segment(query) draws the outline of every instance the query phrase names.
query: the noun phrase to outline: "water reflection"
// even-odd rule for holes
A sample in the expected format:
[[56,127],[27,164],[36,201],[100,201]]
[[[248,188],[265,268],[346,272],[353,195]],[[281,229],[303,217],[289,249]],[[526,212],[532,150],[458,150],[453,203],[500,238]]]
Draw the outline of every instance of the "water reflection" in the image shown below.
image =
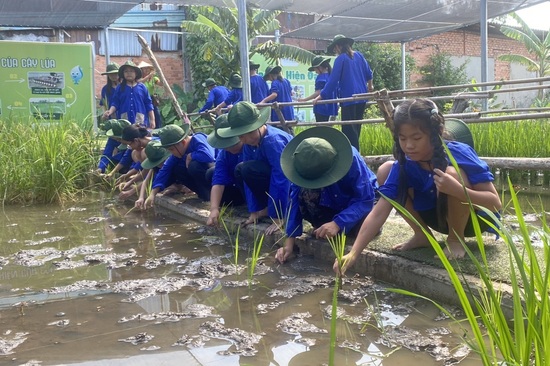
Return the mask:
[[[192,222],[181,223],[151,212],[139,213],[106,198],[96,202],[82,203],[73,207],[5,207],[0,222],[1,260],[0,281],[0,344],[13,346],[0,349],[0,362],[12,362],[15,358],[19,364],[35,360],[45,365],[158,365],[320,365],[327,362],[330,320],[326,316],[331,297],[332,275],[328,266],[303,258],[288,266],[278,267],[265,259],[262,264],[264,268],[252,284],[247,281],[245,257],[248,249],[244,241],[238,267],[233,263],[232,248],[214,232]],[[383,287],[363,277],[345,281],[346,298],[338,304],[345,316],[339,321],[337,365],[362,365],[441,364],[426,352],[416,352],[411,364],[411,352],[403,347],[390,348],[381,341],[381,329],[407,326],[428,337],[427,329],[448,324],[434,321],[439,311],[427,303],[417,302],[410,306],[411,299],[390,294]],[[304,312],[303,323],[291,323],[294,329],[303,324],[301,331],[283,332],[282,322]],[[452,345],[462,344],[460,338],[451,333],[440,341]]]

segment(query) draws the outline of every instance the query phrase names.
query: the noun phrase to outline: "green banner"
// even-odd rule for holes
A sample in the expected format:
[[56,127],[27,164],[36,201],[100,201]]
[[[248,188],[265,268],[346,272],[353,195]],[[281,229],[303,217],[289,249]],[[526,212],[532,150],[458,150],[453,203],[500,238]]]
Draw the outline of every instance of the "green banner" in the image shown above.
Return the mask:
[[31,42],[0,41],[1,54],[0,63],[0,118],[32,116],[39,118],[58,120],[67,117],[82,120],[95,116],[95,106],[93,90],[93,49],[91,44],[75,44]]

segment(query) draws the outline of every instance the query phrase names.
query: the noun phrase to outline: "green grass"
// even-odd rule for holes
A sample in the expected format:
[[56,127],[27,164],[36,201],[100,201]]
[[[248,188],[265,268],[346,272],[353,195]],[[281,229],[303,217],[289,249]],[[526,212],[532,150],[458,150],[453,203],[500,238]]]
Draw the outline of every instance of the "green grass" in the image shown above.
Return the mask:
[[[473,135],[475,146],[479,156],[492,157],[550,157],[550,140],[546,137],[550,135],[550,125],[546,119],[538,119],[536,120],[514,121],[468,124]],[[359,143],[362,156],[392,154],[393,139],[390,132],[383,123],[378,124],[363,124]],[[305,128],[296,127],[296,134]],[[339,125],[334,127],[340,129]]]
[[2,159],[0,166],[0,199],[2,204],[59,203],[76,199],[81,195],[91,189],[88,173],[92,171],[97,164],[97,158],[95,151],[95,137],[92,130],[91,122],[79,122],[67,119],[59,121],[45,121],[30,119],[0,119],[0,137],[3,142],[0,147],[0,155]]
[[[482,207],[475,206],[469,201],[480,259],[468,246],[464,245],[469,258],[476,268],[480,281],[480,286],[476,289],[472,288],[455,269],[445,255],[437,240],[429,232],[424,231],[448,274],[464,311],[469,328],[465,329],[466,343],[479,355],[483,365],[550,365],[550,358],[546,353],[550,348],[550,301],[549,297],[550,285],[550,230],[544,217],[538,234],[542,239],[544,256],[538,256],[532,242],[532,232],[523,219],[523,213],[510,180],[509,183],[512,201],[518,220],[523,246],[518,247],[514,240],[514,234],[498,221],[492,212]],[[504,294],[498,283],[494,281],[485,249],[478,218],[474,213],[476,209],[485,211],[491,221],[483,219],[496,230],[503,239],[508,257],[507,269],[509,273],[511,290],[512,314],[510,319],[502,306]],[[395,208],[403,215],[415,222],[414,217],[399,205],[393,202]],[[414,296],[423,297],[403,290],[393,289],[397,292]],[[430,300],[444,312],[444,307]],[[451,155],[451,161],[457,170],[456,162]]]

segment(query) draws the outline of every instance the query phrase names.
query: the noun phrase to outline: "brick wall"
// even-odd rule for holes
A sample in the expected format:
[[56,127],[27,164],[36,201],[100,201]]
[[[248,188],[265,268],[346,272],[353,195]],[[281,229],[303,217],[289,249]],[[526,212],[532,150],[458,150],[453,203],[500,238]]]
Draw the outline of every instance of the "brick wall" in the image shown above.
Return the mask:
[[[475,28],[471,30],[465,29],[443,33],[407,43],[406,50],[415,60],[418,67],[425,65],[431,55],[438,51],[444,52],[452,56],[479,57],[481,52],[481,45],[479,28]],[[495,31],[488,35],[488,57],[494,59],[494,80],[510,79],[510,64],[507,62],[499,61],[498,56],[505,54],[522,54],[528,57],[528,52],[522,44],[516,41],[510,39]],[[412,87],[417,86],[418,82],[421,78],[420,74],[416,73],[411,76],[411,83]]]

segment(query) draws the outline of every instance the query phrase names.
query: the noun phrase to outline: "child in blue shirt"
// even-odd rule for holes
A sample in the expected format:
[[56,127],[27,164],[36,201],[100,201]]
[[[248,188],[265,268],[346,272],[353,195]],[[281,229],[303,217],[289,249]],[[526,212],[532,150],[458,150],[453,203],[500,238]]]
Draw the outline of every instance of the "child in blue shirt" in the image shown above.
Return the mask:
[[[303,102],[315,99],[320,95],[321,91],[325,86],[329,78],[332,71],[332,68],[330,64],[330,59],[322,56],[316,56],[312,61],[312,65],[308,70],[317,74],[315,82],[315,92],[307,97],[298,99],[299,102]],[[316,122],[322,122],[329,121],[330,117],[338,115],[338,103],[327,103],[321,104],[317,103],[313,105],[313,110]],[[337,94],[335,89],[327,99],[337,99]]]
[[[268,66],[264,74],[264,79],[272,82],[267,96],[259,103],[282,102],[292,102],[292,87],[290,81],[282,77],[281,73],[282,69],[280,66]],[[295,119],[294,110],[294,106],[285,106],[280,108],[285,121],[291,121]],[[271,121],[275,122],[280,120],[278,115],[274,109],[271,110]]]
[[[474,149],[467,144],[455,141],[444,141],[458,165],[460,171],[456,171],[449,161],[441,139],[445,130],[445,120],[433,101],[426,99],[414,99],[403,102],[394,110],[393,117],[394,157],[397,161],[385,163],[378,171],[379,181],[386,176],[385,183],[378,189],[382,195],[398,202],[405,207],[428,232],[432,229],[448,235],[444,252],[450,258],[462,258],[465,254],[463,244],[465,236],[474,236],[468,201],[468,196],[472,204],[485,207],[497,213],[501,208],[501,201],[493,183],[494,178],[487,164],[480,159]],[[364,222],[349,254],[344,257],[344,265],[341,270],[342,275],[353,264],[362,251],[377,234],[389,215],[393,207],[387,199],[381,198]],[[421,228],[413,222],[405,219],[414,231],[413,237],[405,242],[394,246],[394,250],[409,250],[430,245]],[[482,232],[490,228],[487,222],[479,220]],[[334,270],[339,273],[338,264],[334,264]]]

